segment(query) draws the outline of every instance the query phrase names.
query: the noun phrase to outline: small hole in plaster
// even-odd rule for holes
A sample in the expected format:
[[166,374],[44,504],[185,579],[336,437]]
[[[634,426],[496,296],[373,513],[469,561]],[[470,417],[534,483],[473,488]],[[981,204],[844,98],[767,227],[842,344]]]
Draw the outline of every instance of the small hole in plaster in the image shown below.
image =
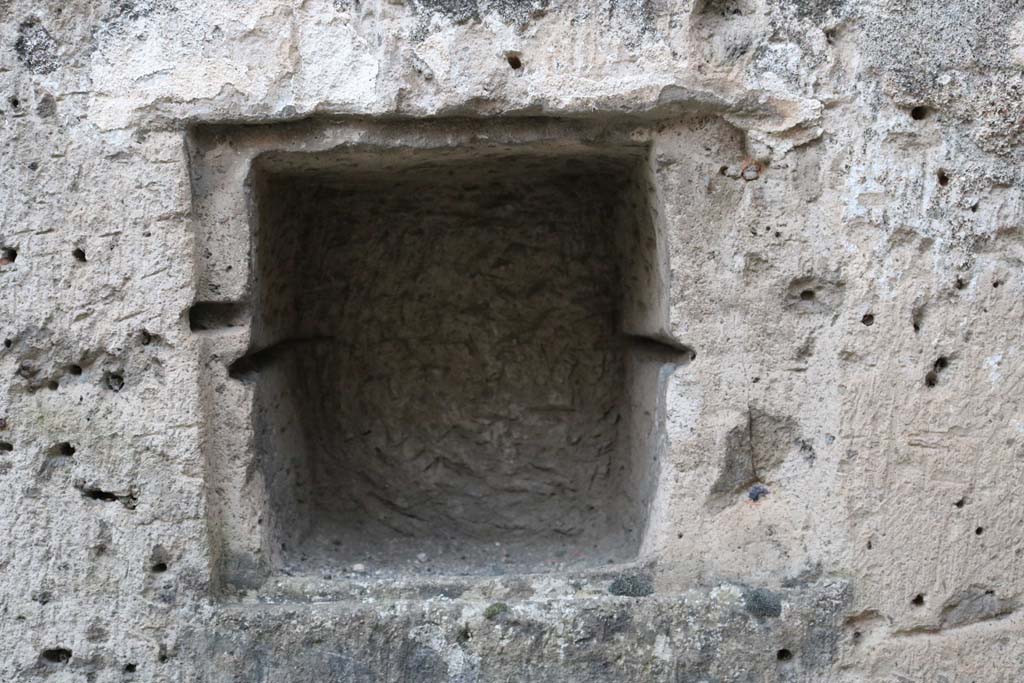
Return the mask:
[[72,253],[73,257],[80,262],[87,262],[86,254],[84,250],[80,248],[75,248]]
[[114,372],[105,373],[104,382],[107,388],[115,392],[119,392],[124,386],[124,378],[120,373]]
[[979,536],[983,534],[984,530],[984,528],[980,526],[975,529],[975,534]]
[[873,547],[872,541],[868,540],[866,546],[868,550],[871,550]]
[[76,451],[76,448],[68,442],[60,442],[51,447],[49,451],[50,455],[55,456],[70,457],[74,455]]
[[0,441],[0,451],[7,452],[13,451],[13,445],[9,442],[4,441]]
[[993,288],[997,288],[1001,286],[1002,282],[998,280],[994,280],[996,281],[993,281],[992,286]]
[[948,367],[949,363],[948,357],[941,356],[933,363],[933,369],[926,374],[925,382],[927,387],[935,387],[938,381],[938,376],[940,372]]
[[43,650],[40,657],[45,661],[50,663],[63,664],[67,663],[70,659],[72,655],[71,650],[64,648],[54,648]]
[[944,187],[948,185],[950,180],[949,177],[944,169],[940,169],[937,174],[937,177],[939,185]]
[[49,380],[47,383],[47,388],[52,391],[58,390],[59,386],[59,382],[56,380]]
[[924,106],[916,106],[911,109],[910,114],[912,119],[917,120],[924,120],[929,114],[929,109]]
[[761,484],[755,484],[748,492],[748,497],[752,502],[757,502],[770,494],[770,490],[765,486]]
[[82,491],[83,496],[90,499],[108,502],[114,502],[119,500],[116,494],[98,489],[88,488]]
[[965,504],[965,498],[961,498],[954,503],[955,507],[959,508],[963,508]]
[[146,330],[142,330],[140,334],[140,340],[141,344],[145,346],[149,345],[152,341],[152,335]]
[[786,648],[782,648],[777,651],[776,656],[778,661],[790,661],[793,656],[791,651]]
[[34,367],[30,361],[24,361],[18,366],[17,375],[25,379],[32,379],[39,372]]
[[923,594],[917,594],[911,601],[912,604],[916,606],[921,606],[925,604],[925,599]]
[[9,247],[0,248],[0,265],[7,265],[15,262],[18,254],[16,249]]
[[83,371],[81,366],[77,364],[71,364],[67,367],[67,371],[70,375],[77,376],[81,375]]
[[921,327],[925,322],[925,309],[923,305],[922,307],[913,309],[913,314],[910,318],[910,323],[913,327],[913,332],[921,332]]
[[13,345],[13,341],[11,339],[7,338],[8,339],[4,339],[4,346],[5,348],[9,348]]
[[957,290],[963,290],[966,285],[965,281],[961,278],[957,277],[954,285]]
[[810,289],[806,289],[800,292],[800,299],[804,301],[809,301],[814,300],[816,295],[814,291]]
[[135,673],[137,669],[137,665],[133,663],[129,663],[124,666],[123,671],[126,673]]
[[861,322],[866,326],[870,326],[874,324],[874,317],[872,313],[867,313],[862,317]]
[[16,109],[20,106],[20,102],[19,98],[15,96],[11,96],[8,101],[11,106]]
[[523,65],[520,57],[517,54],[511,53],[506,55],[506,59],[508,64],[512,69],[517,70],[521,69]]
[[162,573],[168,570],[168,565],[164,562],[155,562],[151,567],[151,571],[154,573]]

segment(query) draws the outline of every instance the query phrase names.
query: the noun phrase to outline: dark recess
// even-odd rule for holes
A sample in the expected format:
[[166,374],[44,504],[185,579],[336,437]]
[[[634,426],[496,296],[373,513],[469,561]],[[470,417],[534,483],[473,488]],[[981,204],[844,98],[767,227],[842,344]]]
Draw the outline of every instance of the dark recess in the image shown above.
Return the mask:
[[204,333],[248,324],[251,348],[228,366],[229,377],[254,386],[255,460],[263,470],[266,497],[262,516],[271,566],[289,572],[321,571],[352,563],[402,572],[504,573],[623,563],[636,557],[655,477],[660,366],[690,364],[695,350],[636,322],[654,310],[655,227],[651,219],[645,147],[625,145],[567,152],[545,148],[427,151],[314,158],[299,154],[259,159],[252,187],[258,216],[250,299],[245,303],[197,302],[189,311],[191,330]]
[[214,331],[242,326],[245,322],[247,313],[246,304],[235,302],[198,302],[189,308],[189,319],[190,329],[195,332],[208,331]]
[[44,649],[41,654],[41,658],[45,663],[60,664],[66,664],[70,659],[72,655],[71,650],[63,648]]

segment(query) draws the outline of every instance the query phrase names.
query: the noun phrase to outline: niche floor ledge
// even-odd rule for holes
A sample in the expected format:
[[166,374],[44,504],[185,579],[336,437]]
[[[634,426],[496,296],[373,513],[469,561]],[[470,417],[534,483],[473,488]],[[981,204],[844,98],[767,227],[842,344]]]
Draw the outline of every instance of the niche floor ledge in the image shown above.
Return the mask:
[[710,681],[725,680],[790,681],[833,680],[833,668],[853,636],[844,621],[850,600],[848,585],[842,580],[823,579],[794,588],[770,589],[728,584],[687,591],[681,594],[632,597],[605,595],[566,600],[535,596],[531,599],[458,597],[413,601],[351,601],[303,606],[303,618],[297,619],[294,605],[221,604],[211,619],[204,644],[188,657],[209,681],[231,676],[236,680],[342,680],[351,682],[432,681]]

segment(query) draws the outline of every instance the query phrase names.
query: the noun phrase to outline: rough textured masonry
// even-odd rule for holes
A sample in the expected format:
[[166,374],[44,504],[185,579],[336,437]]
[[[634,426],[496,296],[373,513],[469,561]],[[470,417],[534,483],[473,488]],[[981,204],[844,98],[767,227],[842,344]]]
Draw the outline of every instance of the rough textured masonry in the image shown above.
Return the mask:
[[0,666],[0,681],[224,683],[552,681],[1010,683],[1024,678],[1024,0],[0,0]]

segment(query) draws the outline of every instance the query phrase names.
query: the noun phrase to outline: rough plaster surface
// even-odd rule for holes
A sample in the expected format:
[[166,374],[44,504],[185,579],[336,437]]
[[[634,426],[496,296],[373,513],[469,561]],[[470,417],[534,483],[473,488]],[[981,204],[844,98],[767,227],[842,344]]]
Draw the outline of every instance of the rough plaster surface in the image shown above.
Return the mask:
[[[3,121],[0,186],[0,525],[0,681],[556,680],[777,681],[1016,681],[1024,678],[1024,545],[1022,384],[1024,7],[1019,1],[730,0],[585,2],[471,0],[3,2],[0,6],[0,108]],[[648,269],[626,262],[648,304],[626,301],[614,331],[652,348],[624,413],[650,416],[652,428],[622,451],[658,463],[614,483],[644,501],[635,555],[606,566],[487,573],[391,569],[327,559],[322,567],[291,570],[273,548],[273,518],[291,504],[274,500],[259,453],[257,388],[288,363],[239,363],[271,341],[259,320],[257,194],[261,156],[321,155],[334,165],[365,155],[429,153],[475,163],[495,149],[545,148],[567,156],[625,145],[642,148],[638,210],[654,228]],[[695,351],[688,364],[663,356]]]

